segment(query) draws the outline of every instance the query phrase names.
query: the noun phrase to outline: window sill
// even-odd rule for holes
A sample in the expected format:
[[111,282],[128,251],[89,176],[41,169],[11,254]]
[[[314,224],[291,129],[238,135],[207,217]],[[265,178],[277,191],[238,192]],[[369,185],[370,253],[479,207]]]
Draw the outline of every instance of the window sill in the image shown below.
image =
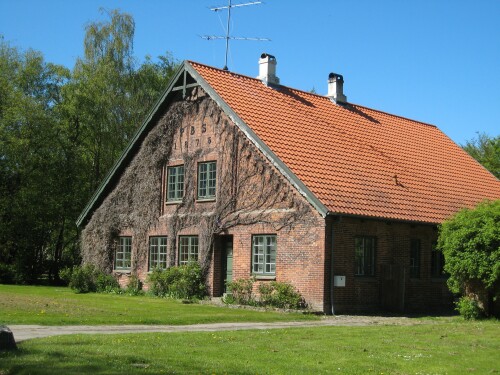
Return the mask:
[[113,270],[113,273],[118,274],[122,274],[129,275],[131,274],[131,270],[130,269],[126,270],[127,269],[119,270],[115,270],[117,269]]
[[196,202],[199,203],[211,202],[215,202],[216,200],[216,198],[197,198]]
[[276,276],[274,275],[263,275],[253,274],[252,276],[257,280],[276,280]]
[[177,205],[183,202],[181,201],[183,200],[180,200],[176,201],[167,201],[166,200],[165,205]]

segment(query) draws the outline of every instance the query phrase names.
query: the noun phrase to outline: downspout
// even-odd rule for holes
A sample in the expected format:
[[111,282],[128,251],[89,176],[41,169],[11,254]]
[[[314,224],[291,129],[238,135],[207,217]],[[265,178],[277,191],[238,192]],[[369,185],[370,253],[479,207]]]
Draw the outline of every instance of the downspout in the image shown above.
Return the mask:
[[331,229],[331,257],[330,286],[330,294],[331,310],[331,314],[335,316],[334,299],[334,247],[334,233],[333,220],[330,221]]

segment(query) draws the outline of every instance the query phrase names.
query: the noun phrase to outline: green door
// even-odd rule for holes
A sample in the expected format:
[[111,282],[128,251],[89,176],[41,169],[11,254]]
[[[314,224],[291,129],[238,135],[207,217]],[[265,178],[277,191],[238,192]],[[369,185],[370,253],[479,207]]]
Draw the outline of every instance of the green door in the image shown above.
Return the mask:
[[222,243],[222,274],[223,284],[222,288],[225,293],[226,291],[226,287],[227,283],[232,281],[233,265],[233,240],[232,236],[224,236]]

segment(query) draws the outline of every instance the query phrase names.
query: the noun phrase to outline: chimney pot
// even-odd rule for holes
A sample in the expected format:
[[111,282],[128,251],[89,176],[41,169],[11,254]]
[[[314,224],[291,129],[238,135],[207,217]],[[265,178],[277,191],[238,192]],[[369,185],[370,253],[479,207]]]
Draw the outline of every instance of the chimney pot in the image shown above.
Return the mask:
[[276,68],[277,62],[275,56],[266,53],[262,53],[259,62],[259,75],[257,78],[261,80],[264,84],[268,85],[279,85],[279,79],[276,75]]
[[335,103],[347,103],[347,98],[343,92],[343,86],[344,80],[342,75],[331,72],[328,77],[328,92],[327,96]]

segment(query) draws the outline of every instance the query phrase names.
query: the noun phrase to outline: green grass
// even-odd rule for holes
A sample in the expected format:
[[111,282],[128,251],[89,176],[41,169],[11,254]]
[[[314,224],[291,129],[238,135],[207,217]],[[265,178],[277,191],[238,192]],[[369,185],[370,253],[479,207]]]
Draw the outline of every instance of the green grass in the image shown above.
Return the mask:
[[184,304],[179,301],[141,296],[134,297],[122,295],[100,294],[75,294],[71,289],[54,287],[0,285],[0,324],[76,325],[133,324],[154,324],[177,325],[209,323],[238,322],[269,322],[319,319],[311,315],[253,311],[197,304]]
[[168,333],[124,335],[80,335],[56,337],[22,342],[18,352],[5,352],[0,354],[0,374],[228,374],[426,374],[484,374],[497,373],[500,369],[500,324],[495,322],[468,323],[455,319],[450,322],[411,326],[343,327],[296,328],[292,329],[186,333]]

